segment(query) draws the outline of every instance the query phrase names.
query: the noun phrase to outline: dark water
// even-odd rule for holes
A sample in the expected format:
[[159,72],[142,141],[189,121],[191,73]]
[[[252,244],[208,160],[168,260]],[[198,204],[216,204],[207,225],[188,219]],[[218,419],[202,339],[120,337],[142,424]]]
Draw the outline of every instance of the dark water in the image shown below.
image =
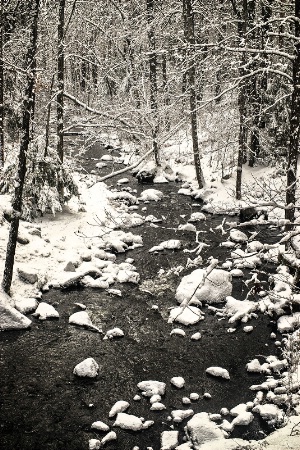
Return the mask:
[[[178,185],[171,183],[167,185],[147,186],[163,190],[165,197],[160,203],[147,205],[147,214],[166,217],[158,229],[147,225],[130,230],[143,236],[145,247],[126,253],[134,258],[142,281],[151,280],[157,283],[158,288],[155,294],[140,291],[138,286],[128,284],[112,286],[122,289],[122,298],[112,296],[101,290],[84,290],[52,291],[44,296],[44,300],[55,305],[60,314],[60,320],[40,322],[35,319],[31,330],[23,332],[1,332],[0,337],[0,448],[8,450],[50,449],[78,450],[87,449],[89,438],[103,437],[104,433],[91,432],[90,426],[93,421],[100,420],[112,425],[113,421],[108,418],[108,413],[115,401],[123,399],[130,403],[129,413],[155,421],[155,425],[147,430],[139,432],[124,431],[114,427],[119,439],[106,445],[108,449],[128,450],[137,445],[141,450],[151,446],[156,450],[160,448],[160,432],[171,429],[168,417],[172,409],[187,409],[180,400],[192,392],[200,393],[200,400],[187,407],[197,412],[205,411],[217,414],[222,407],[231,408],[239,403],[253,400],[254,395],[249,389],[250,385],[261,383],[264,378],[259,375],[248,374],[245,369],[246,362],[260,355],[278,354],[270,337],[273,325],[265,315],[250,322],[255,328],[251,334],[243,333],[241,324],[235,333],[231,334],[226,331],[229,326],[226,321],[219,321],[204,308],[206,316],[204,321],[186,328],[187,337],[169,336],[173,325],[165,323],[169,307],[175,306],[174,293],[181,278],[173,274],[164,283],[157,280],[157,271],[161,268],[168,269],[185,264],[188,255],[182,251],[173,252],[165,251],[157,255],[146,253],[149,248],[166,239],[177,238],[182,240],[184,249],[195,248],[194,233],[175,231],[179,223],[186,223],[181,215],[200,210],[201,206],[188,198],[177,195]],[[94,323],[105,331],[116,326],[124,330],[125,338],[107,341],[103,339],[103,335],[69,325],[68,318],[76,309],[75,302],[85,303]],[[137,383],[148,379],[158,380],[167,383],[166,396],[162,399],[167,409],[161,412],[150,411],[149,401],[144,398],[139,402],[132,401],[137,392]],[[203,238],[210,246],[203,254],[204,261],[211,254],[224,262],[229,251],[218,246],[224,237],[209,230],[219,224],[223,217],[208,217],[206,223],[197,226],[204,231]],[[100,367],[99,376],[94,380],[78,380],[72,373],[75,365],[87,357],[94,357]],[[264,424],[257,419],[248,427],[236,427],[233,436],[248,439],[260,439],[266,430]],[[231,377],[230,382],[206,376],[205,369],[213,364],[229,370]],[[234,279],[233,297],[240,299],[245,298],[247,292],[242,280]],[[185,387],[179,390],[170,386],[170,379],[174,376],[183,376],[186,382]],[[190,337],[196,331],[203,333],[200,341],[191,341]],[[174,427],[182,434],[186,421]],[[131,186],[139,190],[147,188],[139,186],[132,179]],[[201,398],[206,391],[213,397],[209,400]],[[269,241],[274,240],[267,229],[260,232],[268,235]],[[91,169],[91,162],[85,159],[87,171]],[[159,311],[153,310],[151,305],[158,305]]]

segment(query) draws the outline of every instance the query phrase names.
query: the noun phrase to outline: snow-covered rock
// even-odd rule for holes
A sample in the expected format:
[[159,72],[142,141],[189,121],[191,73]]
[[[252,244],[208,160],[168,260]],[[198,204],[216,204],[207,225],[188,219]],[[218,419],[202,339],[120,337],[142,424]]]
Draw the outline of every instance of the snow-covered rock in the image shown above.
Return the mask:
[[203,314],[200,309],[194,306],[190,306],[187,308],[182,309],[181,307],[172,308],[170,312],[170,317],[169,315],[168,323],[173,323],[174,321],[180,323],[184,325],[191,325],[197,323],[204,318]]
[[126,401],[121,400],[119,401],[118,401],[114,404],[109,413],[109,416],[110,418],[115,416],[116,414],[121,413],[122,413],[129,408],[130,404]]
[[197,289],[197,287],[202,283],[207,271],[203,269],[196,269],[188,275],[182,278],[181,282],[177,288],[175,298],[180,303],[191,299],[191,303],[207,302],[208,304],[219,303],[223,301],[227,296],[231,295],[232,289],[231,276],[227,271],[219,269],[214,269],[205,280],[203,286]]
[[284,416],[285,418],[284,412],[276,405],[267,403],[262,405],[257,405],[253,408],[253,412],[257,413],[265,420],[271,425],[278,425],[283,423],[284,421]]
[[93,324],[90,318],[88,313],[85,311],[80,311],[72,314],[69,318],[69,323],[75,325],[86,327],[93,330],[100,332],[102,332],[99,328],[94,325]]
[[51,305],[47,303],[43,302],[41,302],[33,314],[33,316],[37,317],[41,320],[44,320],[52,318],[59,318],[59,314],[57,310]]
[[124,336],[124,332],[119,328],[117,327],[107,331],[105,336],[104,339],[111,339],[117,337],[122,337]]
[[150,401],[151,404],[158,402],[162,401],[161,400],[161,396],[157,394],[154,394],[156,395],[151,396]]
[[[187,424],[186,431],[188,438],[192,443],[193,446],[196,450],[200,450],[203,444],[208,443],[212,443],[213,441],[225,441],[224,434],[220,429],[214,422],[209,419],[208,413],[203,412],[196,414],[189,420]],[[219,444],[219,448],[223,448],[222,447],[223,442]]]
[[93,429],[100,431],[105,431],[105,432],[109,431],[109,426],[103,422],[101,421],[96,421],[92,423],[91,428],[92,429]]
[[235,242],[240,243],[244,243],[248,241],[248,236],[243,232],[237,229],[234,229],[230,230],[230,239]]
[[188,224],[182,224],[178,226],[178,230],[181,231],[187,231],[196,232],[197,230],[195,226],[191,223],[186,223]]
[[239,301],[230,296],[226,297],[226,304],[223,312],[229,319],[229,323],[233,323],[237,321],[241,320],[245,322],[250,318],[252,313],[258,309],[258,303],[247,300]]
[[172,250],[177,250],[181,248],[181,242],[180,240],[172,239],[171,240],[165,241],[156,246],[155,246],[150,249],[149,248],[149,253],[151,253],[157,251],[161,251],[165,249]]
[[89,450],[99,450],[100,448],[101,443],[100,440],[96,439],[90,439],[89,442]]
[[220,377],[229,380],[230,378],[229,372],[225,369],[220,367],[214,366],[213,366],[206,369],[206,373],[207,373],[213,376],[218,377]]
[[191,336],[191,340],[196,340],[194,341],[200,340],[202,336],[200,332],[197,332],[192,335]]
[[279,318],[277,322],[277,327],[279,332],[283,333],[285,332],[292,331],[300,326],[300,312],[297,312],[290,315],[284,315],[280,317]]
[[185,381],[183,377],[172,377],[170,381],[172,385],[173,385],[178,388],[183,388],[185,384]]
[[184,330],[179,328],[174,328],[170,333],[170,335],[174,335],[183,336],[183,337],[187,335],[186,334]]
[[190,219],[187,221],[191,222],[195,222],[204,221],[206,220],[206,218],[205,214],[204,214],[200,212],[194,212],[193,214],[192,212]]
[[35,311],[38,305],[38,302],[36,298],[32,297],[25,298],[19,297],[18,298],[14,298],[15,306],[15,308],[23,314],[27,314],[32,312]]
[[161,382],[153,380],[146,380],[148,381],[143,381],[138,383],[137,386],[142,392],[143,390],[143,395],[147,397],[151,397],[153,395],[158,394],[162,396],[166,393],[165,392],[166,384],[163,382]]
[[105,435],[101,441],[101,447],[105,445],[106,443],[117,439],[117,434],[113,431],[110,432],[106,435]]
[[161,450],[171,450],[177,447],[178,443],[178,439],[179,433],[178,431],[171,431],[167,430],[169,431],[163,431],[161,434]]
[[190,397],[191,400],[196,401],[200,398],[199,394],[197,393],[191,393],[189,397]]
[[188,410],[175,410],[171,411],[171,416],[174,422],[176,423],[180,423],[185,419],[193,415],[194,413],[195,412],[191,409],[186,409]]
[[152,404],[150,408],[151,411],[161,411],[166,409],[166,407],[163,403],[159,402],[156,402],[152,403]]
[[87,358],[75,366],[74,370],[73,371],[74,375],[81,377],[95,378],[98,374],[99,368],[99,366],[96,361],[92,358]]
[[6,294],[0,290],[0,330],[25,329],[29,328],[32,322],[28,318],[15,308],[13,307],[13,303],[11,298]]
[[139,196],[139,200],[144,201],[156,201],[156,202],[162,199],[164,195],[163,194],[161,191],[154,189],[147,189],[142,192],[140,198]]
[[117,417],[113,425],[113,426],[117,426],[123,429],[135,431],[139,431],[139,430],[143,429],[143,424],[142,420],[138,417],[134,415],[129,414],[122,412],[121,412],[117,414]]

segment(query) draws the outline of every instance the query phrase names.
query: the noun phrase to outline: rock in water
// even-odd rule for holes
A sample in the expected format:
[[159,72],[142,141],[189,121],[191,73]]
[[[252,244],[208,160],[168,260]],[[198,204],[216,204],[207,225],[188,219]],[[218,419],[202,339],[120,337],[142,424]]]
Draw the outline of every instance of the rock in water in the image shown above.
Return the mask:
[[161,435],[161,450],[171,450],[177,447],[178,443],[178,439],[179,433],[178,431],[163,431]]
[[73,371],[74,374],[80,377],[83,377],[94,378],[98,375],[99,366],[96,361],[92,358],[88,358],[76,365]]
[[175,387],[179,388],[183,388],[185,383],[185,381],[183,377],[173,377],[170,381]]
[[244,233],[241,231],[236,229],[232,229],[230,232],[230,239],[235,242],[240,243],[244,243],[248,241],[248,236]]
[[136,416],[121,412],[117,414],[117,416],[116,420],[113,425],[113,426],[117,426],[123,429],[135,431],[139,431],[139,430],[143,429],[143,423],[141,419]]
[[[209,419],[208,413],[203,412],[195,414],[191,420],[187,424],[186,430],[187,434],[193,445],[193,448],[197,449],[201,448],[203,444],[208,443],[213,443],[213,441],[223,440],[224,442],[225,438],[223,432],[219,429],[217,425]],[[220,443],[219,448],[222,449],[222,443]]]
[[210,367],[206,369],[206,373],[207,373],[213,376],[218,377],[220,377],[229,380],[230,378],[229,372],[225,369],[220,367]]
[[117,414],[125,411],[131,405],[126,401],[121,400],[119,401],[118,401],[114,404],[109,413],[109,416],[110,418],[115,416]]
[[41,302],[38,306],[34,314],[32,315],[37,317],[41,320],[44,320],[52,318],[59,318],[59,314],[53,306],[44,302]]
[[162,382],[151,380],[147,380],[149,381],[143,381],[139,383],[138,383],[137,387],[142,391],[143,391],[143,395],[147,397],[151,397],[156,394],[163,396],[165,393],[166,384]]
[[92,329],[96,331],[101,332],[101,331],[98,327],[94,326],[87,312],[85,311],[80,311],[73,314],[69,317],[69,323],[72,324],[80,326],[83,326]]

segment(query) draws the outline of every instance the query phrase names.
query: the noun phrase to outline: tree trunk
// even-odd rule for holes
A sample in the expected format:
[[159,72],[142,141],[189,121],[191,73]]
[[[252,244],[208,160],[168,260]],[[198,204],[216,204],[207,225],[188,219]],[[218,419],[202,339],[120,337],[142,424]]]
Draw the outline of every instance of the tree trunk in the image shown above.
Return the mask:
[[0,170],[4,164],[4,73],[3,54],[4,22],[4,18],[3,1],[5,0],[0,0]]
[[164,51],[162,54],[161,67],[162,65],[162,82],[163,96],[165,109],[164,113],[165,121],[165,128],[168,132],[170,129],[170,121],[168,108],[170,104],[170,100],[169,95],[167,81],[167,55]]
[[26,157],[31,137],[31,122],[34,109],[34,102],[35,98],[34,94],[36,75],[36,61],[37,39],[37,33],[38,19],[40,0],[33,0],[31,14],[32,19],[31,26],[30,42],[26,58],[27,75],[26,80],[26,85],[22,107],[22,122],[20,148],[19,151],[17,173],[15,179],[15,188],[12,203],[12,211],[13,211],[9,234],[3,278],[2,283],[2,289],[9,295],[12,279],[15,254],[19,226],[19,222],[22,210],[22,205],[23,201],[22,197],[26,171]]
[[159,150],[158,143],[158,134],[159,130],[158,117],[157,90],[158,92],[157,83],[157,60],[156,49],[155,36],[153,27],[154,13],[154,0],[146,0],[147,12],[148,33],[149,51],[149,65],[150,87],[150,105],[152,117],[154,123],[152,129],[152,144],[156,165],[160,166]]
[[[239,127],[238,150],[236,185],[236,199],[240,201],[242,190],[242,177],[243,163],[245,163],[247,139],[246,120],[247,108],[246,104],[247,94],[246,96],[247,88],[245,81],[241,81],[238,99],[239,117],[240,123]],[[232,0],[232,4],[234,12],[238,20],[237,24],[239,40],[239,44],[243,47],[247,28],[247,0],[243,0],[243,10],[241,15],[237,8],[236,2]],[[243,51],[241,59],[239,72],[241,79],[245,74],[246,55]]]
[[64,56],[64,36],[65,14],[65,0],[59,0],[58,27],[58,43],[57,66],[57,83],[58,87],[57,100],[57,153],[61,163],[63,163],[64,155],[64,141],[63,137],[64,119],[64,67],[65,63]]
[[296,188],[297,186],[297,164],[299,141],[300,117],[300,40],[300,4],[299,0],[295,0],[295,39],[295,47],[293,65],[293,89],[291,101],[290,124],[290,138],[288,158],[287,175],[286,200],[286,206],[290,205],[292,208],[285,211],[285,218],[292,222],[294,221],[295,215]]
[[204,184],[204,178],[201,165],[198,141],[197,120],[197,106],[196,91],[195,48],[194,19],[194,15],[191,0],[183,0],[183,11],[184,33],[187,49],[186,55],[188,67],[187,74],[187,92],[189,93],[190,115],[192,142],[193,151],[196,176],[199,188],[202,188]]

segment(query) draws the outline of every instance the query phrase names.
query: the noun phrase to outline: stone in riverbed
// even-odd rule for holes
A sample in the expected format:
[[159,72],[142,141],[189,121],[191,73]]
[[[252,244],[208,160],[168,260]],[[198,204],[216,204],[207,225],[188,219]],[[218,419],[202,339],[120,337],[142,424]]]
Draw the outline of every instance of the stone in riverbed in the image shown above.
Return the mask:
[[20,312],[12,306],[12,299],[5,293],[0,291],[0,330],[24,329],[29,328],[32,322],[25,316]]
[[96,361],[92,358],[88,358],[76,365],[73,371],[73,374],[78,376],[81,377],[95,378],[98,374],[99,366]]

